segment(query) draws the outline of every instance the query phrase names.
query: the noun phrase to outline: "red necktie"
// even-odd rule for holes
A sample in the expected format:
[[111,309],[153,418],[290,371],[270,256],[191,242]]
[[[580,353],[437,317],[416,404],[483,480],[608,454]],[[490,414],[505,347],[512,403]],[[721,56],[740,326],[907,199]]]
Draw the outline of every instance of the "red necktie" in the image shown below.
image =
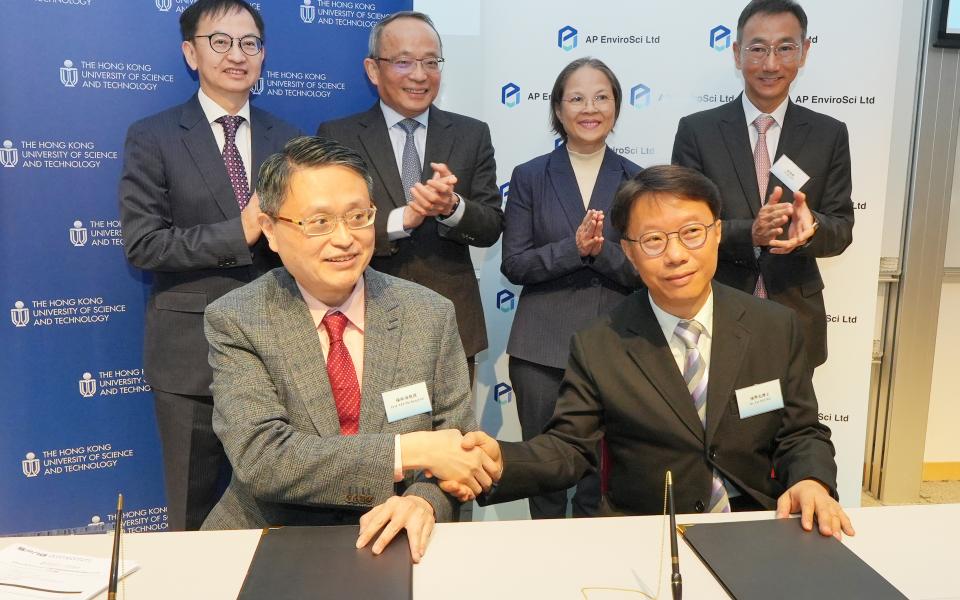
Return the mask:
[[340,312],[332,312],[323,317],[322,323],[328,334],[330,344],[326,362],[329,380],[337,409],[341,431],[342,435],[352,435],[358,433],[360,406],[360,388],[354,364],[347,348],[343,341],[343,333],[348,322],[347,317]]

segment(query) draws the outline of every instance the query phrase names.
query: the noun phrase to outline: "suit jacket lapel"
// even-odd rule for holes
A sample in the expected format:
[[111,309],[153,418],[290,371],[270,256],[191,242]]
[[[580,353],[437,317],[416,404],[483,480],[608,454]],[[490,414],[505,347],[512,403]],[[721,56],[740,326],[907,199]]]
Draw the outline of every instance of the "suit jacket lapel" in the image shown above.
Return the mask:
[[239,217],[240,211],[220,150],[217,146],[215,138],[196,95],[194,95],[183,107],[181,115],[180,125],[184,130],[183,141],[189,154],[194,161],[207,189],[225,217],[229,219]]
[[[811,129],[810,125],[798,110],[792,101],[788,101],[788,106],[786,111],[774,162],[785,154],[791,159],[796,161],[802,150],[808,135]],[[771,193],[774,186],[782,184],[771,175],[767,195]]]
[[277,348],[281,349],[288,363],[292,386],[296,389],[296,397],[302,401],[305,409],[320,436],[340,435],[339,419],[330,384],[320,341],[310,312],[293,278],[287,271],[283,270],[278,277],[280,283],[267,316],[271,323],[271,330],[277,332]]
[[424,162],[421,181],[426,182],[434,175],[429,163],[443,163],[448,164],[453,147],[454,137],[452,129],[452,123],[444,111],[431,106],[429,114],[426,143],[424,154]]
[[358,137],[371,163],[370,167],[377,172],[389,198],[396,207],[405,206],[406,200],[392,145],[383,115],[378,102],[368,111],[362,115],[359,121],[360,129]]
[[251,192],[255,191],[258,180],[258,175],[259,167],[268,158],[271,138],[272,121],[268,120],[258,109],[251,107],[251,133],[252,131],[251,144],[252,164],[250,165],[251,179]]
[[608,212],[612,205],[617,190],[624,177],[624,171],[618,155],[611,149],[607,147],[589,203],[587,208]]
[[743,192],[753,216],[757,214],[761,205],[755,166],[753,159],[753,150],[751,146],[741,96],[724,106],[724,114],[718,124],[720,136],[724,143],[736,170]]
[[707,430],[706,443],[710,443],[723,418],[728,416],[728,405],[735,391],[736,380],[751,337],[750,333],[740,322],[745,310],[728,289],[721,285],[714,283],[714,323],[712,336],[707,397]]
[[634,336],[625,338],[624,342],[627,352],[681,422],[703,443],[704,437],[704,428],[695,409],[692,398],[665,339],[661,328],[650,306],[649,295],[644,291],[636,293],[617,310],[627,325],[627,329]]
[[405,382],[397,382],[395,377],[400,359],[400,341],[401,337],[400,306],[396,298],[390,293],[385,276],[368,268],[365,272],[365,296],[364,369],[361,393],[361,407],[359,433],[371,433],[384,431],[386,416],[381,391],[393,389]]
[[548,171],[550,182],[564,214],[572,230],[576,230],[584,219],[586,212],[566,146],[562,144],[551,153],[548,163]]

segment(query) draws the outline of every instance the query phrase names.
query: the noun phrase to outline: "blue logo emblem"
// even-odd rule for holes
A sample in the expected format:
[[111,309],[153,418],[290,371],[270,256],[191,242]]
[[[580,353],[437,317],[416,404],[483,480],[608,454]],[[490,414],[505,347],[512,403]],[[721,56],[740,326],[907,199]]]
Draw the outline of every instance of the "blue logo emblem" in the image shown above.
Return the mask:
[[520,101],[520,88],[517,84],[510,82],[501,87],[501,103],[510,108],[517,106]]
[[565,51],[570,51],[578,46],[578,29],[568,25],[563,27],[558,31],[557,42],[558,47]]
[[506,313],[514,310],[516,303],[516,297],[514,293],[506,289],[502,289],[497,293],[496,300],[496,307],[502,312]]
[[554,141],[554,147],[555,149],[562,145],[564,142],[562,138],[561,137],[557,137]]
[[505,202],[508,200],[509,194],[509,187],[510,183],[509,181],[499,186],[499,189],[502,201]]
[[731,46],[731,30],[727,27],[723,25],[719,25],[710,30],[710,47],[720,53]]
[[630,89],[630,104],[634,107],[638,109],[650,106],[652,97],[651,94],[651,88],[641,83],[634,86]]
[[512,386],[504,382],[498,382],[493,389],[493,401],[501,405],[509,403],[512,401]]

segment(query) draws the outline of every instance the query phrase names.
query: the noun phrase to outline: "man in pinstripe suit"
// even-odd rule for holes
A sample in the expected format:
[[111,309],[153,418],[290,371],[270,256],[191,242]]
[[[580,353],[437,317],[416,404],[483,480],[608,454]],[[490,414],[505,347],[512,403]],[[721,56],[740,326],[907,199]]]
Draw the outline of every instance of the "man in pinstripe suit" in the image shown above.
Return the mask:
[[465,358],[451,302],[426,288],[367,268],[374,249],[376,209],[371,202],[372,181],[359,154],[327,138],[299,137],[263,164],[258,185],[264,234],[285,265],[209,305],[205,317],[214,377],[214,426],[235,471],[229,487],[204,524],[205,529],[254,528],[276,525],[324,525],[361,523],[361,548],[383,529],[372,550],[379,554],[399,529],[406,529],[413,559],[420,560],[435,520],[453,520],[459,503],[442,492],[434,478],[455,479],[476,493],[489,488],[496,465],[478,449],[462,451],[460,431],[476,430]]

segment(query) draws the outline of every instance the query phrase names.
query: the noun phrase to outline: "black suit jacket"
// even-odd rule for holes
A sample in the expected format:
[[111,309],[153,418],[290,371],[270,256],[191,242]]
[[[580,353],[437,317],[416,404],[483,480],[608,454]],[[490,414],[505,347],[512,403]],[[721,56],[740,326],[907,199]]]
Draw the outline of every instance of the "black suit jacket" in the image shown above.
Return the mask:
[[[822,293],[823,283],[815,258],[839,255],[851,244],[854,221],[849,143],[846,126],[838,120],[789,102],[775,158],[785,154],[812,178],[802,188],[819,226],[809,245],[786,255],[771,254],[764,247],[758,260],[754,255],[751,227],[761,205],[752,151],[741,97],[719,107],[684,117],[680,120],[673,149],[673,163],[694,168],[709,177],[721,190],[723,230],[716,280],[749,293],[755,289],[758,272],[762,273],[769,298],[796,310],[803,328],[808,362],[812,369],[826,361],[827,354],[826,319]],[[783,188],[787,199],[793,198],[790,192],[776,177],[770,176],[767,198],[777,184]]]
[[434,175],[429,163],[445,163],[458,178],[455,190],[465,201],[465,212],[457,225],[452,228],[433,218],[428,218],[407,238],[391,242],[387,238],[386,224],[390,211],[407,203],[383,114],[378,101],[368,111],[319,125],[317,135],[333,138],[360,153],[370,168],[374,181],[374,200],[378,210],[376,221],[376,249],[371,265],[374,269],[426,286],[454,302],[461,339],[467,356],[472,356],[488,347],[480,293],[469,250],[469,246],[488,247],[497,242],[503,227],[503,215],[496,177],[496,165],[488,126],[481,121],[431,107],[429,114],[422,181],[426,182]]
[[[542,435],[523,443],[500,442],[505,463],[502,479],[487,501],[497,502],[565,488],[599,465],[600,440],[605,437],[611,458],[607,507],[628,514],[660,514],[663,508],[664,471],[673,470],[676,512],[702,512],[709,503],[713,468],[768,510],[775,507],[777,497],[797,481],[814,477],[835,491],[836,469],[829,428],[819,423],[817,402],[804,356],[797,320],[793,311],[714,282],[714,322],[708,384],[706,431],[700,423],[689,392],[651,307],[647,291],[636,291],[609,315],[575,335],[555,414]],[[741,419],[734,390],[778,379],[786,408]]]
[[[196,95],[185,103],[131,124],[125,143],[123,171],[119,186],[120,215],[126,256],[132,265],[153,273],[153,288],[145,313],[144,365],[146,378],[153,388],[177,394],[209,396],[213,373],[207,361],[208,345],[203,332],[203,312],[210,302],[280,264],[263,237],[252,248],[246,245],[241,223],[240,210],[215,138]],[[300,134],[297,129],[251,105],[252,161],[251,170],[254,188],[260,164],[272,153],[279,152],[289,139]]]

